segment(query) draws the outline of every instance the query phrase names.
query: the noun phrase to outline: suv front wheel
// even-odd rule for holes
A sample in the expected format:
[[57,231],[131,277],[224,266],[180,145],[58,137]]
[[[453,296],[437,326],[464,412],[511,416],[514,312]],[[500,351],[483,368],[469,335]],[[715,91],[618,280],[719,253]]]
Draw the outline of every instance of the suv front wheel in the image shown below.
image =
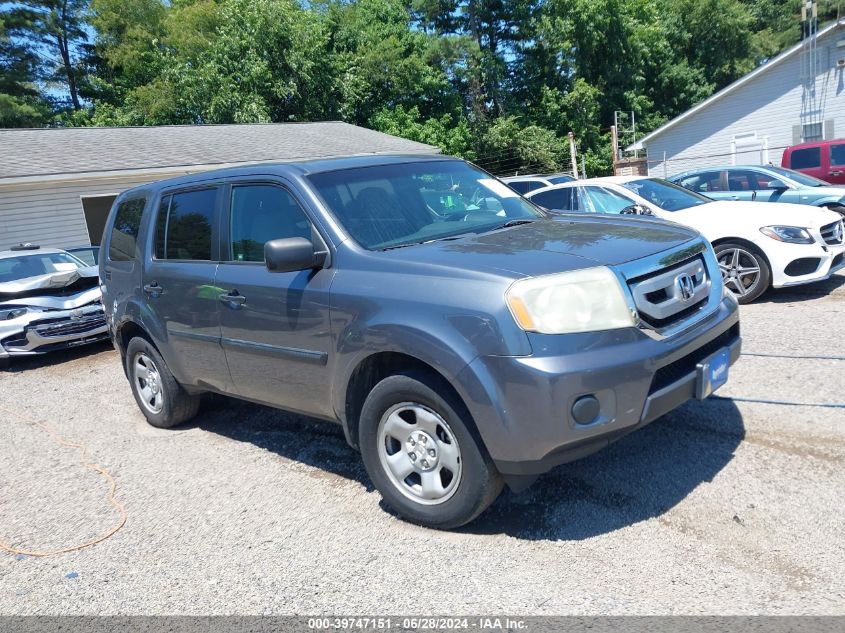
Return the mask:
[[200,400],[199,396],[189,394],[176,380],[156,348],[144,338],[134,337],[127,345],[125,358],[126,372],[130,382],[133,394],[139,407],[151,425],[160,428],[170,428],[193,418],[197,413]]
[[502,491],[502,478],[483,448],[465,407],[453,395],[445,382],[436,377],[421,373],[409,372],[388,377],[377,384],[369,394],[362,409],[359,428],[359,440],[363,459],[367,472],[386,503],[402,517],[412,522],[439,529],[450,529],[466,524],[486,509]]

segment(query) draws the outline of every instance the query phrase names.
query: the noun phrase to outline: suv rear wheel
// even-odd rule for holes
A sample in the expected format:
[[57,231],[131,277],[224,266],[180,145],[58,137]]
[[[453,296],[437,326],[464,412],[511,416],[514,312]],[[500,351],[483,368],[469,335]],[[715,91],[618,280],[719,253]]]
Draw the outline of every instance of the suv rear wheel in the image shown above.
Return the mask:
[[369,476],[387,504],[403,518],[415,523],[439,529],[450,529],[468,523],[486,509],[502,491],[502,478],[482,447],[468,413],[442,379],[422,373],[411,372],[388,377],[377,384],[369,394],[362,409],[359,428],[359,439],[363,460]]
[[200,397],[186,392],[173,376],[156,348],[144,338],[134,337],[128,344],[125,358],[127,375],[129,379],[133,394],[139,407],[151,425],[160,428],[170,428],[195,417],[199,406]]

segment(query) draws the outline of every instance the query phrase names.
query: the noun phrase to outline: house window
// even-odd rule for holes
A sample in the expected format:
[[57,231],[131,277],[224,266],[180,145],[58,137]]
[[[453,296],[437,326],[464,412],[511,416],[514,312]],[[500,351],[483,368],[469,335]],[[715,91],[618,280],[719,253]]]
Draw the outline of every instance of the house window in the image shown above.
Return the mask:
[[804,142],[810,142],[824,140],[824,132],[822,123],[813,123],[811,124],[804,124],[802,127],[802,137]]

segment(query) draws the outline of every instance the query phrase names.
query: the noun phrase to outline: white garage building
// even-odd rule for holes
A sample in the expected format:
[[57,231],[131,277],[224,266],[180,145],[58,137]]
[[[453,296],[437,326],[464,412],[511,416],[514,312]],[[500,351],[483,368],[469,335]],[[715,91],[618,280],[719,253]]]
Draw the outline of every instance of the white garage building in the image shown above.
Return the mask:
[[819,30],[815,42],[806,40],[781,54],[641,139],[627,150],[647,150],[649,174],[660,176],[673,175],[686,170],[734,164],[779,164],[785,147],[807,141],[826,140],[845,136],[845,19]]
[[114,198],[122,191],[136,185],[174,176],[236,165],[370,154],[429,154],[439,152],[437,148],[341,122],[281,124],[138,127],[127,128],[0,129],[0,251],[24,241],[52,247],[99,245],[107,214]]

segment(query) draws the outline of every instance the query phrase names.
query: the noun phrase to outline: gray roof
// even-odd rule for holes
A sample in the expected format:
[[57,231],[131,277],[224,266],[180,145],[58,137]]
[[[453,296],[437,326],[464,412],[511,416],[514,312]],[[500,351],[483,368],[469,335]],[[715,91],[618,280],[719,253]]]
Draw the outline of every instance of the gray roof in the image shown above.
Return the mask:
[[177,167],[210,166],[273,161],[286,161],[368,154],[429,154],[438,152],[437,148],[342,122],[307,123],[93,128],[29,129],[0,129],[0,180],[38,176],[50,176],[82,173],[164,169]]

